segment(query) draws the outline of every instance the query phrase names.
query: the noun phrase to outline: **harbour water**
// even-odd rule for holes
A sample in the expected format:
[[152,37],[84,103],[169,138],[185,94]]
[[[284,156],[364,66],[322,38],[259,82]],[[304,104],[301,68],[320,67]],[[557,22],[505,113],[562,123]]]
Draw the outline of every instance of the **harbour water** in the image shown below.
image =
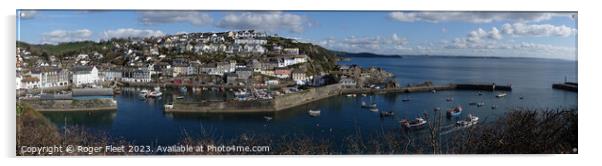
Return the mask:
[[[514,89],[501,99],[494,96],[500,92],[484,92],[480,95],[475,91],[443,91],[435,93],[389,94],[351,97],[339,96],[330,98],[276,113],[264,114],[171,114],[163,112],[163,105],[167,99],[141,100],[135,90],[126,91],[115,97],[118,103],[118,111],[89,112],[43,113],[58,126],[81,126],[91,131],[106,134],[114,138],[119,138],[137,144],[160,144],[169,145],[178,143],[184,136],[199,137],[211,137],[217,139],[237,138],[242,135],[252,135],[272,137],[293,136],[309,136],[320,139],[341,140],[345,137],[356,134],[369,135],[383,131],[396,130],[400,128],[399,121],[404,118],[412,119],[425,113],[432,113],[433,108],[440,107],[443,111],[459,105],[465,109],[460,117],[443,120],[445,125],[451,125],[461,118],[466,117],[469,113],[480,117],[482,123],[490,122],[506,112],[515,108],[556,108],[577,106],[577,93],[552,89],[552,83],[577,80],[577,62],[573,61],[541,59],[513,58],[464,58],[430,57],[378,58],[358,58],[339,63],[344,65],[355,64],[365,67],[374,66],[381,67],[394,74],[400,85],[416,84],[431,80],[434,84],[455,83],[486,83],[511,84]],[[198,94],[189,89],[185,94],[176,89],[164,92],[168,96],[172,94],[185,95],[186,99],[195,98],[211,98],[207,96],[224,96],[210,91]],[[395,111],[395,116],[382,118],[377,114],[361,107],[361,101],[376,102],[380,111]],[[321,116],[311,117],[306,112],[311,109],[321,109]],[[484,102],[484,106],[480,107],[468,105],[472,102]],[[493,104],[497,109],[490,109]],[[268,121],[265,116],[273,118]],[[453,101],[445,100],[453,97]],[[411,99],[405,102],[401,99]]]

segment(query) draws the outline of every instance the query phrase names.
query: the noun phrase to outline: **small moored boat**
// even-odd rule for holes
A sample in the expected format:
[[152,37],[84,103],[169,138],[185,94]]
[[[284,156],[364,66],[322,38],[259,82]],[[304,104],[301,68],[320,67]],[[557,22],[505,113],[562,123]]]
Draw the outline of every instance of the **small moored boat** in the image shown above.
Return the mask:
[[374,107],[372,108],[370,108],[369,111],[374,112],[378,112],[379,111],[378,108]]
[[457,121],[456,124],[457,126],[462,127],[467,127],[477,124],[479,119],[477,116],[472,116],[474,115],[469,114],[467,118],[468,119]]
[[498,98],[501,98],[507,96],[507,93],[501,93],[495,96]]
[[382,111],[384,112],[380,112],[380,116],[383,117],[393,116],[394,114],[394,112],[392,111]]
[[426,120],[420,117],[419,117],[414,120],[405,120],[405,119],[400,121],[401,125],[407,129],[409,129],[420,128],[424,126],[427,122]]
[[449,117],[458,116],[462,113],[462,109],[463,110],[461,106],[458,106],[452,109],[448,110],[447,115]]
[[315,117],[320,115],[321,111],[319,110],[309,110],[308,113],[310,116]]

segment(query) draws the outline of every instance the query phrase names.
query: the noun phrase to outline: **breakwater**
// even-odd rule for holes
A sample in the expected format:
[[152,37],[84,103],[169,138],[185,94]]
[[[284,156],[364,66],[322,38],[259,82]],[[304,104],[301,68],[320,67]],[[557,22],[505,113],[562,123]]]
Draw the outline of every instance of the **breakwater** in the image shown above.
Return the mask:
[[566,83],[561,83],[553,84],[552,88],[553,87],[555,89],[565,90],[575,92],[579,91],[578,90],[578,85],[577,83],[569,82],[564,82]]

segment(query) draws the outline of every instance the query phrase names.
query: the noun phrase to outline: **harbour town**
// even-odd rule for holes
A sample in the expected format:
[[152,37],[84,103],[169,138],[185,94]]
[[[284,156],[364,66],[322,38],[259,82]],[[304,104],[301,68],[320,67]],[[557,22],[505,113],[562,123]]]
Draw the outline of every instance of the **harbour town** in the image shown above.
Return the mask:
[[[52,55],[33,46],[24,43],[18,47],[17,58],[17,87],[19,100],[30,104],[39,111],[68,111],[113,110],[117,109],[117,103],[111,96],[121,93],[123,88],[138,87],[141,98],[170,98],[164,106],[164,112],[231,113],[280,111],[337,95],[355,95],[422,92],[433,92],[447,90],[463,90],[510,91],[512,86],[491,84],[457,84],[435,85],[428,81],[417,85],[401,86],[393,79],[394,75],[378,67],[363,68],[357,65],[339,65],[335,64],[340,58],[335,55],[331,55],[321,47],[250,30],[233,32],[184,34],[154,38],[130,39],[114,39],[97,43],[69,43],[65,45],[87,44],[90,50],[86,52],[64,52],[60,55]],[[183,90],[196,88],[234,94],[231,98],[194,101],[182,101],[183,97],[175,95],[168,96],[161,93],[168,87]]]
[[[396,33],[389,37],[364,38],[354,37],[337,42],[350,44],[348,49],[340,49],[330,41],[317,41],[261,28],[246,27],[242,28],[216,28],[220,31],[199,29],[189,32],[166,33],[147,30],[120,29],[129,33],[150,33],[146,35],[111,35],[112,31],[106,31],[96,40],[73,40],[39,43],[29,40],[17,40],[16,45],[16,71],[17,155],[56,155],[52,154],[28,154],[28,148],[35,145],[54,146],[81,145],[85,147],[141,147],[145,152],[111,151],[88,153],[72,153],[76,155],[132,155],[257,154],[246,152],[190,152],[166,151],[164,147],[260,147],[265,150],[258,154],[432,154],[501,153],[576,153],[577,77],[575,60],[481,55],[463,56],[437,52],[381,54],[378,50],[422,50],[418,48],[406,48],[402,36]],[[137,15],[144,14],[130,11],[122,11],[127,14]],[[377,49],[363,52],[366,47]],[[461,48],[446,48],[451,52]],[[517,147],[547,147],[521,149]],[[46,36],[65,34],[57,32]]]

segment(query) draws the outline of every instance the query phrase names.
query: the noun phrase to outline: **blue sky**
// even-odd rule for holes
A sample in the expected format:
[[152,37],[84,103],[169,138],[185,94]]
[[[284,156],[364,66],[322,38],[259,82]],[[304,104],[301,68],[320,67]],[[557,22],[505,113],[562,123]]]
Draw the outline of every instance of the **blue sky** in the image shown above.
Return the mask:
[[505,57],[534,57],[576,60],[576,13],[560,12],[443,12],[417,11],[262,11],[258,12],[240,11],[133,11],[127,10],[107,11],[63,10],[17,10],[17,39],[31,43],[45,43],[54,44],[62,42],[89,40],[95,41],[115,37],[143,37],[165,35],[186,32],[215,32],[246,29],[253,29],[296,39],[300,41],[314,43],[335,50],[354,52],[369,52],[381,54],[424,55],[500,56]]

